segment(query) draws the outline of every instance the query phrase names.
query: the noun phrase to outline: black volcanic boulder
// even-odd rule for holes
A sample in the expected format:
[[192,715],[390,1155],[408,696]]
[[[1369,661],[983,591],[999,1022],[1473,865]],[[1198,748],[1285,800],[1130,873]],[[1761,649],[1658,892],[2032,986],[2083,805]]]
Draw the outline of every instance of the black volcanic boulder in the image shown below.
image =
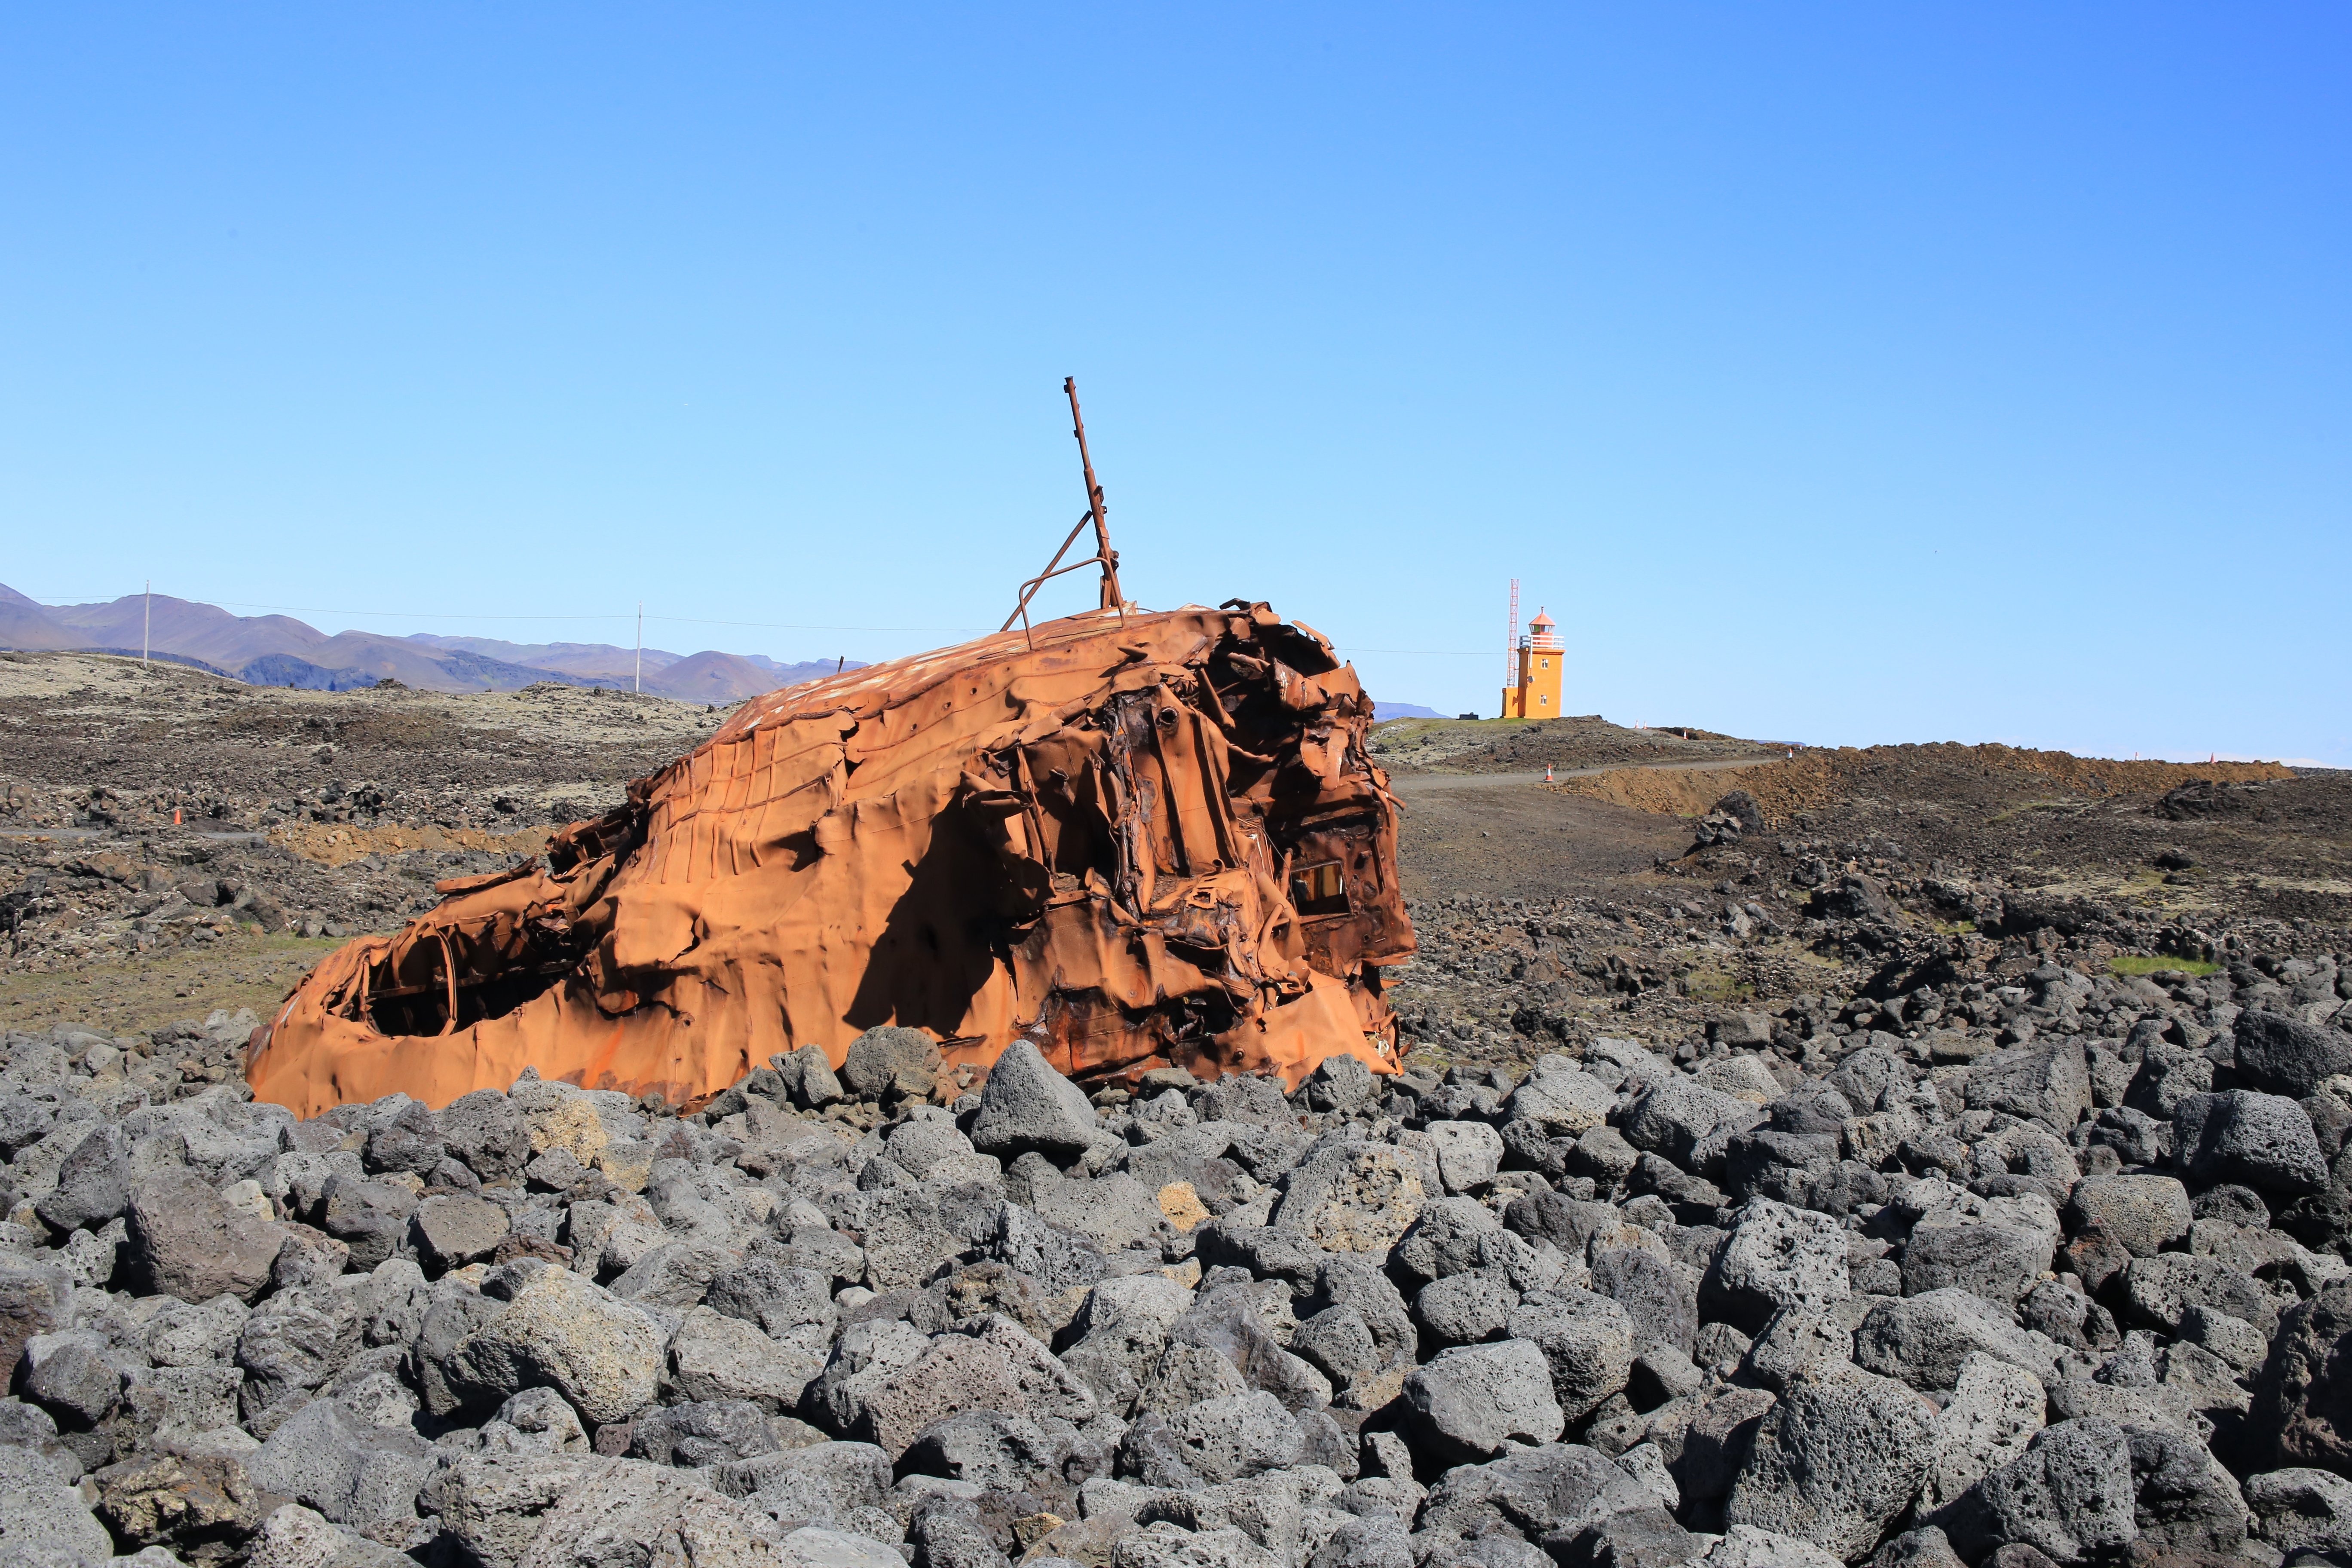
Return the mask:
[[2319,1466],[2341,1472],[2352,1469],[2352,1279],[2333,1284],[2284,1313],[2268,1358],[2255,1383],[2249,1432],[2271,1436],[2277,1466]]

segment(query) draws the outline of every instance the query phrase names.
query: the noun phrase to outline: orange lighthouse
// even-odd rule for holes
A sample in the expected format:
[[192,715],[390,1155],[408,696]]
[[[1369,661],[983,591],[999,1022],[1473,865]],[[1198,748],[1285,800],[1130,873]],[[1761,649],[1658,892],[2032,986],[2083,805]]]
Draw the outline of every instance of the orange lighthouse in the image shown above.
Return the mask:
[[1541,610],[1517,642],[1515,684],[1503,691],[1501,717],[1507,719],[1549,719],[1560,715],[1563,647],[1556,634],[1556,623]]

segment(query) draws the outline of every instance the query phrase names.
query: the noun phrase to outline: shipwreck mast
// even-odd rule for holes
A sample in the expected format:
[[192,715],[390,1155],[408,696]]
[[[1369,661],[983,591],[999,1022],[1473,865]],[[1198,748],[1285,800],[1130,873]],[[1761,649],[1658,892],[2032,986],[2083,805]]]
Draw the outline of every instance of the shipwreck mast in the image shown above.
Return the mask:
[[[1118,576],[1118,555],[1109,540],[1103,491],[1093,471],[1074,377],[1066,377],[1065,387],[1074,418],[1074,435],[1079,447],[1088,506],[1042,573],[1022,584],[1018,604],[999,631],[1008,630],[1017,619],[1029,631],[1027,606],[1038,589],[1050,579],[1093,565],[1100,566],[1100,594],[1098,608],[1115,610],[1124,625],[1126,604]],[[1063,558],[1090,522],[1097,545],[1096,555],[1062,566]]]

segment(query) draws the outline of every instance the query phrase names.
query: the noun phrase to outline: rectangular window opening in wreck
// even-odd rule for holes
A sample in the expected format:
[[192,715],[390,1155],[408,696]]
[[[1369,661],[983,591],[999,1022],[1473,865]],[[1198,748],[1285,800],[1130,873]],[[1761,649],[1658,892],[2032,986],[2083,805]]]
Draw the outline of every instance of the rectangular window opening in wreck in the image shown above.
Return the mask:
[[341,1012],[356,1022],[363,1021],[381,1035],[398,1037],[437,1037],[511,1013],[551,989],[577,963],[572,955],[527,950],[519,955],[482,951],[461,931],[452,931],[447,943],[428,933],[394,945],[367,967]]
[[1341,863],[1335,858],[1294,868],[1291,880],[1291,900],[1303,918],[1345,915],[1351,911],[1343,879]]

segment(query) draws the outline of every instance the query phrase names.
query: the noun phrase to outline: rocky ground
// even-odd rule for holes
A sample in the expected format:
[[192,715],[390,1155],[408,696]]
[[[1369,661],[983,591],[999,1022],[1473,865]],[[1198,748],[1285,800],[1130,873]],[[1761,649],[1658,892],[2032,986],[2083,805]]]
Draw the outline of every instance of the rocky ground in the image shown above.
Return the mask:
[[0,1029],[65,1021],[110,1031],[143,1030],[219,1008],[268,1010],[305,970],[348,934],[390,928],[436,901],[435,881],[499,868],[539,849],[550,826],[593,815],[618,802],[625,785],[697,745],[724,717],[702,706],[613,691],[544,685],[512,693],[454,695],[389,689],[334,693],[245,687],[171,666],[78,654],[0,654]]
[[[1413,1048],[1402,1079],[1335,1063],[1303,1088],[1165,1074],[1089,1099],[1017,1047],[978,1094],[959,1095],[921,1036],[873,1030],[837,1076],[811,1053],[779,1059],[692,1117],[531,1079],[434,1111],[398,1098],[306,1121],[247,1100],[236,1060],[249,1016],[96,1030],[56,1021],[0,1038],[0,1356],[15,1369],[0,1422],[0,1563],[505,1564],[969,1564],[1820,1568],[1834,1563],[2263,1568],[2352,1552],[2352,972],[2344,963],[2346,799],[2331,775],[2189,784],[2114,764],[1895,747],[1792,769],[1685,814],[1633,809],[1641,778],[1545,792],[1477,762],[1399,773],[1421,956],[1397,977]],[[264,941],[215,870],[209,921],[153,922],[154,948],[74,965],[58,942],[92,917],[31,906],[29,984]],[[69,868],[92,839],[30,847],[62,903],[133,883]],[[320,899],[385,873],[277,843]],[[396,808],[247,828],[422,831]]]

